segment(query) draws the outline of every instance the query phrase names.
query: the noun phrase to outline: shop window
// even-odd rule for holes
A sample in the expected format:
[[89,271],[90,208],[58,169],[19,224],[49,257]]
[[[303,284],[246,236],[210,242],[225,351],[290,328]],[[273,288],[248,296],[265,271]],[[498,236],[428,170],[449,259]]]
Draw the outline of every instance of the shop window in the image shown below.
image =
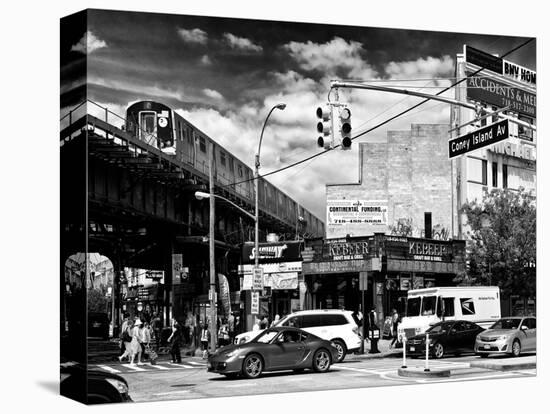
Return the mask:
[[[533,141],[533,130],[529,128],[527,128],[521,125],[518,125],[518,137],[525,140],[532,141]],[[518,118],[523,121],[528,122],[526,123],[532,124],[533,122],[531,118],[525,117],[520,115]]]
[[226,156],[225,152],[221,151],[220,152],[220,162],[222,166],[226,166]]
[[470,158],[470,156],[467,160],[468,166],[468,181],[484,185],[487,185],[487,161],[475,158]]
[[496,188],[497,186],[498,188],[498,163],[496,162],[492,162],[492,186]]

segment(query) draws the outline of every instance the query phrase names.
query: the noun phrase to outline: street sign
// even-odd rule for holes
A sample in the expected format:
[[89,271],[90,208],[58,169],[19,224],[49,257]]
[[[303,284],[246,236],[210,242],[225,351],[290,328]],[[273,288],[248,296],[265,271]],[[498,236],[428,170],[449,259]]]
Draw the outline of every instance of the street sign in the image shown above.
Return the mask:
[[509,120],[503,120],[449,141],[449,159],[491,145],[508,138],[509,136]]
[[259,312],[259,292],[255,291],[254,291],[252,292],[251,293],[251,314],[258,314]]
[[369,290],[368,289],[368,273],[366,272],[359,272],[359,287],[361,291]]
[[263,268],[259,267],[253,269],[253,273],[252,290],[262,290],[263,288]]

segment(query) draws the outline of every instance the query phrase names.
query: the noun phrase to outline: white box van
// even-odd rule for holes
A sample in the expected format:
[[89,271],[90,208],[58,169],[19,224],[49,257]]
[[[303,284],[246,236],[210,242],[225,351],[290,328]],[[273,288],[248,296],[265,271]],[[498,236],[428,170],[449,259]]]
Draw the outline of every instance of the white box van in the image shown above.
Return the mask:
[[498,287],[463,286],[465,287],[439,287],[409,290],[407,297],[406,315],[398,326],[398,339],[401,343],[403,336],[408,338],[424,332],[432,325],[443,320],[466,320],[476,323],[482,327],[487,328],[501,317],[500,304],[500,291]]

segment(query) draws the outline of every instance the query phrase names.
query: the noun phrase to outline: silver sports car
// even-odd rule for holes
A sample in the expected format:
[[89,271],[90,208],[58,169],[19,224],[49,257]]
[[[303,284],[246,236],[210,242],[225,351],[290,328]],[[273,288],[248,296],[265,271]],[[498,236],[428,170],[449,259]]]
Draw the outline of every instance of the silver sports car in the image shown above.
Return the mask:
[[207,368],[208,372],[215,372],[230,377],[244,376],[246,378],[256,378],[266,371],[292,370],[299,371],[311,369],[317,372],[325,372],[329,370],[331,363],[337,359],[337,348],[330,342],[300,329],[289,327],[273,327],[262,332],[248,343],[229,345],[219,349],[208,358]]

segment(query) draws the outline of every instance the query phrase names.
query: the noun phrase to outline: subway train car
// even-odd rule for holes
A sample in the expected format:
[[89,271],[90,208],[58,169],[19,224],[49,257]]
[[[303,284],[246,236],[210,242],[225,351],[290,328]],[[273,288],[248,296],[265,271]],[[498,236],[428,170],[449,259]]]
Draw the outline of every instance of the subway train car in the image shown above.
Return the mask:
[[[254,205],[254,195],[253,170],[222,147],[191,123],[164,104],[152,101],[139,101],[128,107],[126,117],[126,131],[133,136],[169,154],[173,154],[177,160],[204,174],[208,174],[208,150],[213,143],[216,167],[216,178],[217,182],[231,189],[241,197]],[[324,236],[324,223],[315,216],[265,179],[260,178],[258,187],[259,202],[260,208],[290,225],[298,225],[299,221],[304,227],[299,233],[311,236]]]

